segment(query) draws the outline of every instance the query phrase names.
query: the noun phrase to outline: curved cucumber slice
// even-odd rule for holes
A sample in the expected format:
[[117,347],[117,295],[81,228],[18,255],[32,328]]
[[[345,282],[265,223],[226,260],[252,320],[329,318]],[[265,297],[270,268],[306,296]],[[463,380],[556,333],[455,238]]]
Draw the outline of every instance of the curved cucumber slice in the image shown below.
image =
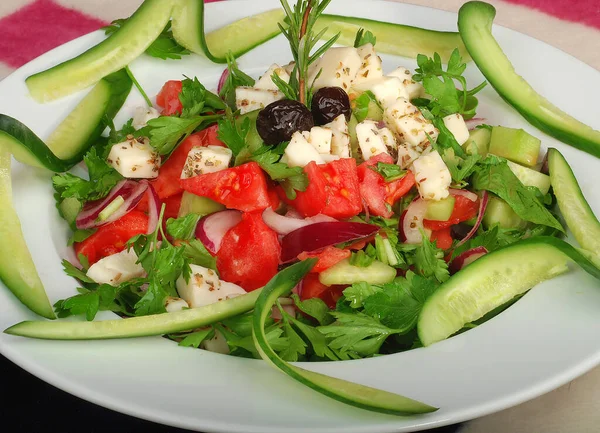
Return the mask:
[[226,63],[226,57],[230,50],[234,57],[238,57],[281,33],[278,24],[284,18],[284,11],[280,9],[271,10],[239,20],[205,35],[204,28],[204,0],[177,0],[173,10],[172,23],[173,36],[178,43],[196,54],[204,55],[214,63]]
[[120,70],[102,79],[83,99],[50,136],[47,145],[25,125],[10,116],[0,114],[0,143],[11,151],[15,159],[27,165],[44,168],[57,172],[63,172],[68,170],[80,161],[91,145],[97,141],[108,124],[121,108],[127,97],[132,86],[131,80],[124,70]]
[[418,320],[417,328],[420,341],[426,346],[445,339],[457,332],[467,323],[478,319],[495,308],[502,305],[541,282],[568,271],[567,263],[573,261],[579,265],[587,272],[600,279],[600,270],[572,246],[564,241],[551,237],[535,237],[530,239],[524,240],[483,256],[453,276],[439,287],[437,291],[426,301]]
[[595,130],[572,117],[558,108],[535,91],[522,77],[518,75],[492,34],[492,25],[496,12],[492,5],[477,1],[472,1],[463,5],[459,11],[458,26],[460,35],[469,53],[485,77],[504,100],[514,107],[527,121],[544,132],[564,142],[600,158],[600,131]]
[[550,175],[550,181],[560,209],[567,225],[574,235],[579,244],[586,250],[600,258],[600,223],[587,202],[569,165],[563,155],[556,148],[551,148],[548,152],[548,160]]
[[125,24],[107,39],[78,56],[42,72],[32,75],[26,79],[26,83],[33,98],[39,102],[45,102],[60,98],[83,89],[96,83],[104,77],[124,67],[143,53],[162,31],[170,18],[173,5],[175,0],[145,0],[135,13],[127,20]]
[[37,272],[23,236],[20,223],[12,204],[11,166],[11,154],[4,146],[0,145],[0,279],[13,293],[17,298],[33,312],[47,318],[54,319],[55,317],[53,310]]
[[301,383],[321,393],[341,402],[364,409],[378,412],[401,415],[434,412],[436,408],[400,395],[335,378],[303,369],[290,364],[282,360],[273,350],[270,346],[264,331],[265,322],[278,298],[289,293],[292,289],[314,265],[316,259],[310,259],[290,266],[275,276],[264,288],[256,303],[253,319],[253,336],[255,344],[262,359]]
[[327,31],[322,35],[322,39],[328,39],[340,32],[340,36],[336,43],[344,45],[353,46],[358,28],[363,28],[373,33],[377,39],[376,47],[378,52],[414,58],[419,54],[426,54],[431,56],[436,52],[440,54],[442,61],[446,62],[454,49],[458,48],[464,61],[468,61],[470,57],[458,33],[454,32],[444,32],[362,18],[323,14],[316,23],[314,30],[316,34],[327,26]]
[[333,285],[350,285],[355,283],[364,282],[374,285],[389,283],[393,281],[396,276],[396,269],[380,261],[375,260],[367,266],[362,267],[354,266],[350,263],[350,259],[345,259],[324,271],[319,274],[319,281],[323,284],[328,286]]
[[261,291],[260,289],[247,294],[215,303],[202,307],[175,312],[113,320],[82,322],[60,321],[55,322],[37,321],[27,321],[21,322],[5,330],[7,334],[40,339],[65,340],[82,340],[128,338],[161,335],[189,330],[208,325],[252,310]]

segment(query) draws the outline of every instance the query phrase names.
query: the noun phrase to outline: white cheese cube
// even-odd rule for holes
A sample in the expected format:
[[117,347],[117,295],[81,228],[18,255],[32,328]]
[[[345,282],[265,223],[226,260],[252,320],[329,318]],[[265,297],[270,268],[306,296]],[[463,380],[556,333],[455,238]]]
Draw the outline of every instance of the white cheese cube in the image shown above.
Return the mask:
[[398,98],[403,98],[408,99],[408,93],[405,87],[399,78],[395,77],[382,77],[362,82],[352,87],[356,90],[362,92],[369,90],[375,95],[375,97],[384,109],[394,104]]
[[452,181],[450,172],[438,152],[434,150],[427,154],[421,156],[413,162],[412,168],[415,178],[418,190],[421,198],[429,200],[440,200],[449,196],[449,187]]
[[137,140],[130,136],[127,141],[115,144],[111,148],[107,160],[110,165],[124,177],[129,178],[157,178],[161,160],[157,152],[150,145],[145,139]]
[[134,114],[133,118],[132,125],[136,130],[138,130],[146,126],[148,121],[152,119],[158,118],[161,114],[155,108],[146,106],[141,106],[136,108]]
[[346,158],[350,157],[350,137],[347,123],[344,115],[342,114],[337,117],[331,122],[324,126],[332,130],[331,154],[339,156],[341,158]]
[[283,68],[276,64],[270,65],[270,67],[261,78],[255,82],[254,89],[271,90],[278,90],[277,86],[272,79],[272,75],[275,73],[280,78],[288,84],[290,80],[290,74]]
[[407,115],[411,115],[419,112],[418,108],[411,103],[407,98],[398,98],[391,104],[386,107],[383,114],[383,120],[389,127],[393,129],[394,122],[402,117]]
[[328,128],[316,126],[311,128],[311,129],[308,141],[320,154],[329,154],[331,150],[332,134],[332,130]]
[[322,154],[321,157],[323,159],[324,163],[328,163],[337,160],[339,160],[341,157],[337,155],[331,154]]
[[194,264],[190,265],[191,270],[191,274],[189,282],[184,279],[183,275],[178,278],[176,282],[176,286],[179,296],[187,302],[191,308],[196,308],[241,295],[246,293],[244,289],[232,283],[221,282],[215,271]]
[[297,166],[302,167],[306,166],[309,162],[313,161],[318,164],[324,163],[323,159],[314,146],[308,142],[309,135],[306,131],[302,133],[298,131],[293,134],[289,143],[285,150],[284,155],[287,164],[291,167]]
[[210,339],[204,340],[201,344],[201,348],[205,350],[217,353],[225,354],[229,354],[230,350],[226,339],[221,332],[215,329],[215,335]]
[[390,129],[386,127],[382,127],[384,128],[379,128],[379,134],[383,142],[386,147],[387,151],[390,155],[396,155],[398,146],[394,135]]
[[176,297],[168,297],[165,301],[165,307],[167,312],[174,312],[181,311],[181,310],[189,308],[189,306],[187,302],[183,299]]
[[432,150],[431,146],[424,149],[418,146],[414,147],[406,144],[398,145],[397,152],[397,163],[401,168],[406,169],[419,157],[428,153]]
[[464,144],[469,138],[469,131],[467,126],[461,114],[457,113],[443,117],[443,121],[445,126],[451,132],[458,143],[460,145]]
[[314,71],[309,76],[309,84],[318,75],[314,83],[314,89],[319,89],[323,87],[335,86],[340,87],[347,92],[350,88],[352,82],[355,78],[358,71],[362,63],[362,60],[358,53],[356,48],[350,47],[339,47],[335,48],[331,48],[325,52],[323,56],[318,60],[318,64]]
[[371,120],[366,120],[356,125],[356,134],[361,152],[365,161],[376,155],[383,153],[388,153],[386,145],[383,139],[383,134],[381,134],[376,122]]
[[183,179],[190,178],[198,175],[216,172],[228,168],[232,157],[232,151],[228,148],[220,146],[209,145],[205,147],[193,147],[188,154],[185,164],[180,177]]
[[133,249],[129,249],[103,258],[91,265],[86,274],[90,278],[99,284],[108,284],[115,286],[135,278],[142,277],[145,273],[144,269],[141,264],[136,263],[138,258]]
[[236,106],[242,114],[259,109],[261,109],[273,102],[277,101],[284,98],[284,96],[282,92],[275,90],[268,90],[252,88],[252,87],[241,86],[236,88]]
[[400,67],[387,75],[391,77],[396,77],[400,79],[404,85],[409,95],[409,99],[413,99],[425,96],[425,90],[421,83],[419,83],[413,80],[411,72],[406,68]]
[[358,84],[375,78],[379,78],[383,76],[382,65],[382,60],[377,54],[372,44],[368,43],[357,48],[357,51],[362,61],[361,65],[352,84],[354,86]]

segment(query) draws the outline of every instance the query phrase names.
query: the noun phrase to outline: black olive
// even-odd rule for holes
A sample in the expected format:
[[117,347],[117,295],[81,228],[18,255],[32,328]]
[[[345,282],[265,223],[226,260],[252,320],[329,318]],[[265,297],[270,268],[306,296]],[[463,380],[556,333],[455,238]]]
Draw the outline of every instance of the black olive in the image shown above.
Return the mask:
[[298,101],[285,99],[271,103],[259,112],[256,122],[257,131],[265,143],[269,145],[276,145],[282,142],[290,140],[294,132],[301,131],[308,131],[314,126],[314,122],[311,113],[306,106]]
[[346,92],[341,87],[323,87],[313,94],[311,109],[316,125],[323,125],[332,121],[340,115],[343,114],[348,122],[350,120],[351,110],[349,98]]
[[452,225],[451,228],[451,235],[453,239],[461,240],[466,237],[468,233],[472,230],[473,227],[467,224],[463,223],[458,223],[460,224]]

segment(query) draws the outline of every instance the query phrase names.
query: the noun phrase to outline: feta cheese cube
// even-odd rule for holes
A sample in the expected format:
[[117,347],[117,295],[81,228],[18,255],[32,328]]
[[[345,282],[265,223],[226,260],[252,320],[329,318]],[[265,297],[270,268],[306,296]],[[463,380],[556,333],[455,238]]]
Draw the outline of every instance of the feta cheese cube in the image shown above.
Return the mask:
[[383,77],[382,64],[382,60],[377,54],[372,44],[368,43],[357,48],[357,51],[362,61],[361,65],[352,84],[354,86],[362,82],[373,79]]
[[383,142],[386,147],[388,153],[394,158],[397,154],[397,149],[398,147],[396,139],[394,135],[390,129],[386,127],[382,127],[384,128],[379,128],[379,134]]
[[397,163],[401,168],[406,169],[418,158],[422,155],[427,154],[431,149],[431,147],[428,147],[424,150],[417,146],[418,147],[409,146],[405,144],[398,145]]
[[400,79],[404,85],[409,95],[409,99],[413,99],[425,96],[425,92],[424,88],[422,84],[417,82],[412,79],[412,74],[407,68],[399,67],[392,72],[387,75],[391,77],[396,77]]
[[355,47],[338,47],[336,48],[331,48],[325,52],[323,56],[318,60],[318,64],[314,71],[309,76],[309,84],[318,75],[314,83],[314,89],[319,89],[323,87],[335,86],[340,87],[347,92],[350,88],[352,82],[355,78],[358,71],[362,63],[362,60]]
[[376,155],[383,153],[388,153],[386,145],[383,138],[384,134],[382,134],[377,126],[377,122],[370,120],[366,120],[356,125],[356,132],[359,145],[362,154],[365,161]]
[[396,77],[382,77],[362,82],[352,87],[356,90],[363,92],[369,90],[374,94],[377,100],[384,109],[394,104],[398,98],[403,98],[408,99],[408,92],[400,79]]
[[129,178],[157,178],[161,160],[157,152],[150,145],[147,139],[140,138],[140,142],[130,135],[127,140],[113,145],[108,155],[107,162],[124,177]]
[[287,83],[289,83],[290,79],[290,74],[283,68],[276,64],[270,65],[270,67],[260,79],[255,83],[254,87],[255,89],[270,90],[278,90],[277,86],[272,79],[272,76],[275,72],[281,79]]
[[122,283],[138,277],[142,277],[145,273],[144,269],[141,265],[137,263],[138,257],[132,248],[103,258],[91,265],[86,274],[90,278],[99,284],[109,284],[113,286],[117,286]]
[[204,267],[191,264],[191,275],[188,283],[182,275],[176,280],[176,286],[179,296],[187,302],[191,308],[196,308],[241,295],[246,293],[244,289],[234,284],[220,281],[215,271]]
[[181,174],[181,179],[187,179],[198,175],[216,172],[228,168],[232,157],[232,151],[228,148],[220,146],[209,145],[205,147],[193,147],[188,154],[184,167]]
[[308,141],[320,154],[329,154],[331,150],[332,134],[332,130],[328,128],[316,126],[311,128],[311,129]]
[[398,98],[384,110],[383,119],[388,125],[393,124],[395,120],[407,115],[411,115],[417,113],[419,113],[419,109],[414,105],[406,98]]
[[331,122],[323,126],[332,129],[331,154],[338,156],[341,158],[346,158],[350,157],[350,139],[348,125],[343,114],[337,117]]
[[189,306],[187,302],[183,299],[176,297],[167,297],[165,301],[165,307],[167,312],[174,312],[189,308]]
[[215,329],[214,331],[214,335],[212,338],[205,340],[201,343],[201,348],[205,350],[217,353],[226,354],[230,353],[229,347],[226,339],[221,332]]
[[291,167],[297,166],[302,167],[306,166],[309,162],[313,161],[319,164],[324,163],[323,159],[314,146],[309,143],[309,134],[307,131],[301,132],[298,131],[293,134],[289,143],[284,152],[284,156],[288,165]]
[[146,106],[141,106],[136,108],[134,114],[133,118],[132,125],[136,130],[138,130],[146,126],[148,121],[152,119],[158,118],[161,114],[155,108]]
[[426,148],[429,144],[428,135],[434,139],[438,136],[439,132],[432,123],[425,119],[419,110],[407,100],[401,98],[384,110],[384,114],[383,119],[386,124],[396,135],[400,143],[406,143],[411,146],[420,146]]
[[469,131],[464,119],[461,114],[457,113],[443,117],[443,121],[445,126],[451,132],[458,143],[460,145],[464,144],[469,138]]
[[277,90],[268,90],[252,88],[252,87],[241,86],[236,88],[236,106],[242,115],[248,112],[263,108],[271,103],[284,98],[283,93]]
[[412,168],[415,178],[418,190],[421,198],[429,200],[440,200],[449,196],[449,187],[452,181],[450,172],[438,152],[434,150],[425,155],[421,156],[413,162]]
[[323,159],[324,163],[328,163],[337,160],[339,160],[341,157],[337,155],[331,154],[322,154],[321,157]]

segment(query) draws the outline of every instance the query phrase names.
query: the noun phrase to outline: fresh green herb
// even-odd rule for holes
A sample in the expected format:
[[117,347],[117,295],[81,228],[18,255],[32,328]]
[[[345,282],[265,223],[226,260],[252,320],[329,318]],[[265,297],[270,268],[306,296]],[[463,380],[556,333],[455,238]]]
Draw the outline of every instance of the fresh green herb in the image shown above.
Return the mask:
[[179,346],[188,347],[199,348],[202,342],[213,338],[215,334],[214,328],[210,327],[205,329],[186,334],[183,339],[179,342]]
[[362,46],[368,43],[370,43],[374,46],[376,43],[376,39],[375,35],[371,32],[367,30],[366,33],[363,28],[360,28],[357,32],[354,43],[354,47],[357,48]]
[[327,325],[334,321],[329,313],[330,311],[329,307],[325,303],[324,301],[319,298],[311,298],[304,301],[301,301],[297,294],[293,294],[292,298],[295,304],[298,308],[301,311],[317,320],[320,325]]
[[465,181],[477,168],[477,163],[483,158],[478,154],[466,155],[462,158],[454,155],[453,149],[448,149],[442,153],[441,156],[451,174],[452,179],[457,186],[462,187],[467,186]]
[[507,202],[516,214],[523,219],[535,223],[552,227],[564,233],[564,229],[560,223],[544,205],[540,202],[535,193],[523,185],[509,167],[506,162],[494,157],[488,157],[477,168],[472,178],[472,185],[477,190],[486,190],[494,193]]
[[361,267],[367,267],[373,263],[374,259],[368,255],[362,250],[358,250],[358,251],[352,253],[351,257],[350,258],[350,263],[352,266]]
[[376,104],[380,109],[381,107],[374,94],[370,91],[365,91],[357,98],[353,102],[353,113],[359,123],[365,120],[368,116],[369,108],[371,104]]
[[196,214],[189,214],[182,217],[176,219],[172,218],[169,218],[166,223],[167,232],[175,239],[188,240],[193,239],[196,227],[196,226],[200,218],[200,216]]
[[350,306],[354,309],[362,308],[365,300],[373,295],[378,292],[382,290],[380,286],[372,285],[365,282],[358,282],[360,283],[355,283],[351,286],[343,290],[343,294],[346,300],[350,301]]
[[232,152],[235,159],[235,165],[239,165],[247,161],[251,155],[247,145],[246,139],[251,127],[251,120],[247,117],[243,120],[241,124],[238,123],[231,110],[226,109],[226,115],[219,120],[217,136]]
[[96,284],[96,282],[87,276],[85,272],[75,266],[65,259],[63,259],[61,263],[62,263],[64,271],[66,274],[79,280],[84,283],[92,284]]
[[103,159],[97,154],[97,150],[93,146],[83,159],[88,169],[89,180],[83,179],[70,173],[55,174],[52,178],[53,186],[56,191],[62,198],[71,197],[75,198],[83,202],[99,199],[105,197],[117,183],[124,178]]
[[368,166],[370,168],[378,173],[384,177],[385,182],[391,182],[399,179],[405,176],[406,170],[401,169],[397,164],[391,164],[380,162],[378,162],[376,166]]
[[211,269],[216,271],[216,258],[209,253],[206,249],[202,242],[196,239],[193,239],[188,242],[183,244],[184,252],[185,256],[191,264],[193,264]]
[[182,82],[182,90],[179,95],[179,99],[182,104],[182,110],[181,117],[186,118],[191,118],[198,115],[225,109],[225,104],[218,96],[209,91],[200,83],[196,77],[192,79],[186,77]]
[[88,238],[89,237],[97,231],[96,229],[75,229],[72,234],[68,240],[67,243],[68,246],[72,246],[75,242],[81,242]]
[[[301,167],[290,167],[286,164],[279,161],[282,154],[278,154],[276,150],[264,147],[252,156],[251,159],[259,164],[262,169],[268,174],[271,179],[280,182],[284,187],[287,196],[291,199],[295,198],[295,191],[305,191],[308,186],[308,178]],[[294,194],[292,198],[288,192],[289,187]]]
[[306,354],[307,345],[299,334],[295,330],[290,323],[293,319],[281,306],[278,301],[276,305],[281,315],[282,327],[288,340],[288,344],[285,349],[280,352],[279,356],[283,359],[289,362],[293,362],[298,361],[298,356]]
[[319,357],[331,360],[338,360],[341,358],[335,354],[329,346],[323,333],[319,332],[318,328],[313,327],[296,319],[283,310],[281,313],[285,321],[291,322],[306,338],[310,343],[312,351]]
[[430,241],[426,235],[422,235],[422,242],[415,249],[413,259],[415,268],[419,274],[426,278],[433,277],[440,282],[446,281],[449,277],[448,266],[444,259],[444,255],[443,251],[437,248],[434,243]]
[[106,158],[110,150],[111,144],[119,143],[123,142],[127,140],[128,136],[132,136],[136,133],[136,129],[133,126],[133,119],[131,118],[124,124],[120,130],[117,130],[111,120],[109,125],[110,129],[108,140],[107,153],[102,157]]
[[148,121],[147,126],[138,131],[148,132],[147,136],[149,137],[151,146],[161,155],[167,155],[171,153],[179,142],[186,138],[197,128],[203,123],[204,118],[200,117],[184,118],[173,116],[162,116]]
[[255,80],[240,70],[234,57],[230,53],[226,56],[228,68],[228,74],[222,87],[219,95],[227,104],[231,109],[236,110],[236,94],[235,89],[240,86],[254,86]]
[[[169,22],[157,38],[146,50],[146,54],[147,54],[153,57],[160,58],[164,60],[169,59],[180,60],[182,56],[190,54],[190,51],[178,44],[174,38],[171,29],[171,22]],[[107,36],[113,34],[122,27],[127,21],[127,19],[118,19],[111,22],[111,24],[102,28]]]
[[85,314],[86,320],[90,321],[94,319],[98,311],[107,311],[124,312],[121,301],[119,302],[121,292],[125,291],[129,288],[126,284],[115,287],[108,284],[102,284],[93,290],[89,290],[82,288],[77,289],[82,293],[66,299],[60,300],[54,304],[55,312],[60,319],[68,316]]

